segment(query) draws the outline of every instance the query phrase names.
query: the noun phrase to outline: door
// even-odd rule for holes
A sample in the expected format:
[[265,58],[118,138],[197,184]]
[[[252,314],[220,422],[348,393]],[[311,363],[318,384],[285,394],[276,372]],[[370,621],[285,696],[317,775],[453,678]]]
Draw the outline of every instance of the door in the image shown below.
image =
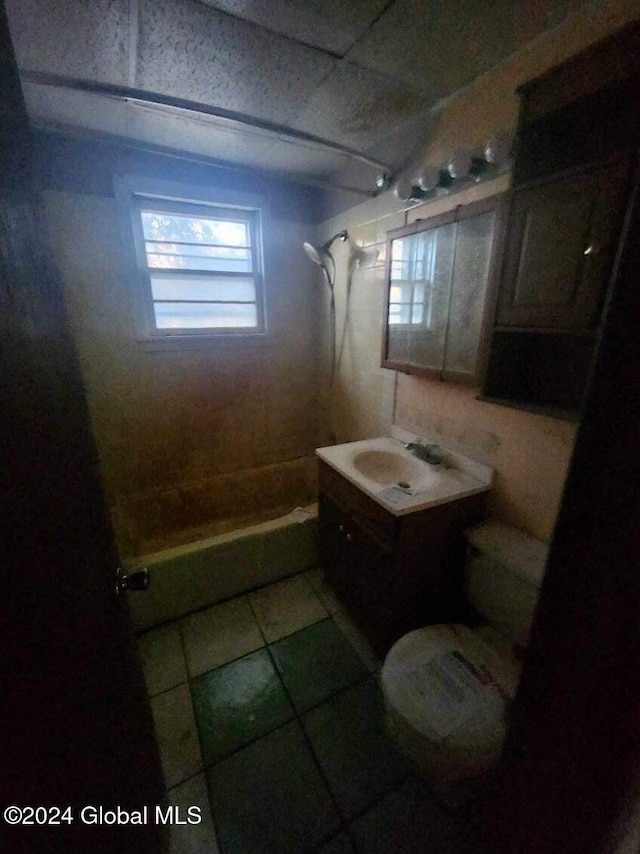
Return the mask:
[[65,315],[60,282],[49,253],[29,158],[29,133],[3,6],[0,2],[0,284],[3,480],[2,499],[3,541],[0,646],[4,666],[0,802],[21,807],[72,807],[57,826],[2,826],[7,851],[23,851],[160,851],[160,834],[151,817],[148,825],[84,825],[79,811],[84,807],[130,810],[163,803],[164,792],[159,759],[134,636],[123,601],[115,593],[116,551],[99,479],[98,465],[78,366]]
[[498,325],[535,328],[586,329],[597,327],[622,222],[627,194],[630,165],[626,158],[591,171],[583,171],[562,178],[554,177],[531,187],[515,191],[510,210],[498,314]]

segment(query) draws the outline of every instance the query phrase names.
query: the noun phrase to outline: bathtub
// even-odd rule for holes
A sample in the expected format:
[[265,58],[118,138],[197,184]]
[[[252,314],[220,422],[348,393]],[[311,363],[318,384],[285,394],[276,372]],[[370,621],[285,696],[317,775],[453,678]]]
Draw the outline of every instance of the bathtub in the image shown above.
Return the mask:
[[145,592],[129,592],[127,596],[134,627],[144,629],[172,620],[199,609],[292,575],[311,567],[318,561],[317,504],[293,510],[280,518],[170,549],[130,559],[126,563],[128,572],[147,567],[151,574],[151,585]]

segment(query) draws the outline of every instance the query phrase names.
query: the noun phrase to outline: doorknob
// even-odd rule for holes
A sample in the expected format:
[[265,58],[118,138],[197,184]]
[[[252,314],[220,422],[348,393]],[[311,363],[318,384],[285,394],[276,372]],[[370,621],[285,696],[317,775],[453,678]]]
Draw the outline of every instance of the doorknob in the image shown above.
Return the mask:
[[116,592],[118,595],[127,590],[132,590],[139,591],[146,590],[150,586],[151,576],[149,570],[145,568],[139,571],[127,575],[124,567],[119,567],[116,573]]

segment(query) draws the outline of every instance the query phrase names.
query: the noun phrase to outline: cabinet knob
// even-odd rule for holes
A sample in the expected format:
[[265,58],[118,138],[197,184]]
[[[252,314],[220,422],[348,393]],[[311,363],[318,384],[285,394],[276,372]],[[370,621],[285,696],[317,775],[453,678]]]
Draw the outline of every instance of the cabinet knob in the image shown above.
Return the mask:
[[342,524],[340,524],[339,527],[339,531],[340,533],[344,533],[345,531],[344,525]]
[[352,542],[352,540],[353,538],[351,533],[347,533],[346,535],[346,539],[348,543]]

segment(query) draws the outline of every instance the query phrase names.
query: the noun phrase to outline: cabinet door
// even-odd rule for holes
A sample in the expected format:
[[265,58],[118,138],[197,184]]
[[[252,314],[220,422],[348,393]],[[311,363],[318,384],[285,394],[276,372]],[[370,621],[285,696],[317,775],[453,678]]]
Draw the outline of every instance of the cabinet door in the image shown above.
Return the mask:
[[451,279],[451,290],[445,349],[444,348],[442,380],[474,382],[480,374],[481,347],[484,330],[489,285],[492,273],[495,239],[498,228],[500,208],[492,200],[487,210],[469,215],[462,215],[456,225],[455,259]]
[[411,234],[398,237],[391,242],[390,255],[386,328],[386,361],[410,370],[414,367],[439,372],[442,366],[448,317],[451,276],[454,255],[455,227],[452,213],[434,219],[435,224]]
[[354,615],[374,648],[380,656],[384,656],[394,641],[404,633],[396,626],[399,615],[397,597],[398,586],[402,586],[402,579],[397,576],[394,551],[371,535],[356,519],[352,518],[349,523],[348,542],[351,555],[353,571],[353,604]]
[[538,328],[591,329],[597,324],[622,222],[630,162],[625,160],[593,171],[548,180],[534,187],[517,191],[512,198],[498,311],[499,325]]
[[326,579],[341,597],[350,602],[353,598],[353,575],[351,561],[351,555],[346,538],[347,528],[347,517],[343,512],[334,502],[321,492],[319,496],[319,531],[320,563],[324,570]]

